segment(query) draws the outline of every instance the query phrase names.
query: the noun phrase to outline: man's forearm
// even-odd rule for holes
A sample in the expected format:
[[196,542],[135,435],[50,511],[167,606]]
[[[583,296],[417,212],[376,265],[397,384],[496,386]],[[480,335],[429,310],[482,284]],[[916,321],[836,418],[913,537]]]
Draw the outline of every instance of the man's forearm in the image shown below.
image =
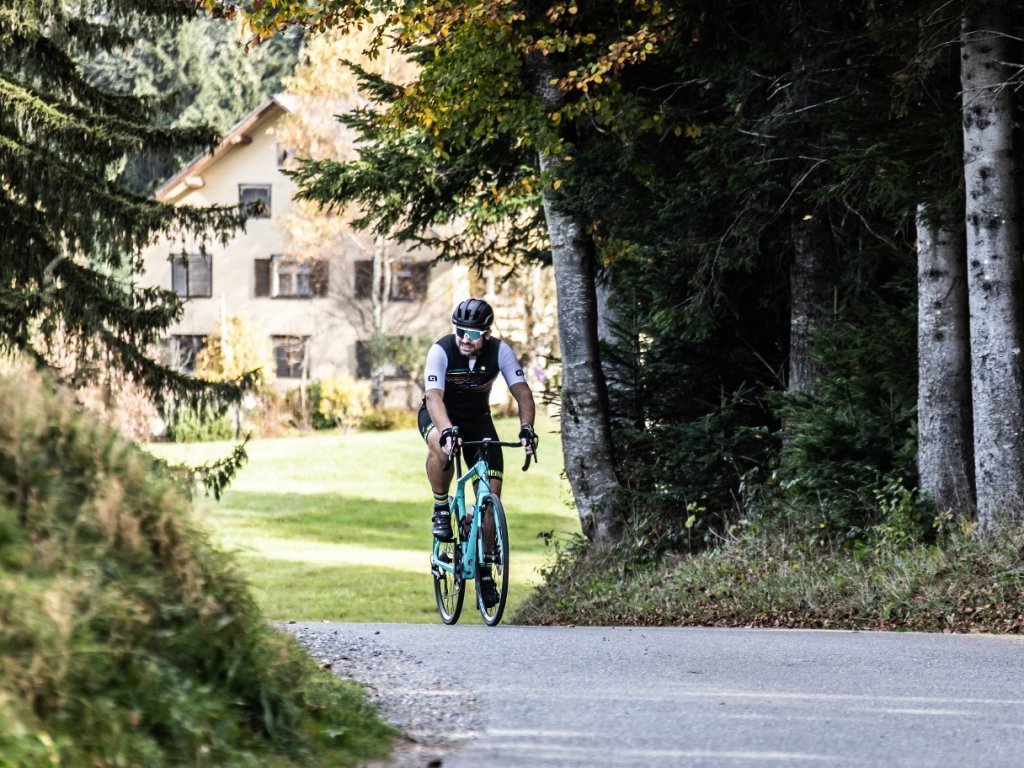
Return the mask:
[[428,413],[431,419],[431,423],[439,430],[443,430],[453,426],[443,401],[440,397],[430,397],[429,394],[426,398],[426,404]]
[[517,403],[521,425],[528,425],[532,427],[535,423],[536,411],[535,402],[532,393],[528,385],[522,384],[517,384],[511,391]]

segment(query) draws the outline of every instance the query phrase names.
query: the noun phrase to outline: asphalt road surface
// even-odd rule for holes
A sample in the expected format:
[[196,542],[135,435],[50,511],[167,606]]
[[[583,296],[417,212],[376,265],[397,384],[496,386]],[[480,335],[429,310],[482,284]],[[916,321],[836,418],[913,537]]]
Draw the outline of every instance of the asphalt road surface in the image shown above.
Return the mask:
[[381,665],[400,658],[412,677],[396,667],[391,685],[407,685],[440,710],[451,711],[451,735],[459,746],[443,756],[443,768],[554,766],[564,767],[737,766],[953,766],[1024,767],[1024,639],[1014,637],[825,631],[670,628],[618,628],[333,624],[301,624],[303,634],[380,650]]

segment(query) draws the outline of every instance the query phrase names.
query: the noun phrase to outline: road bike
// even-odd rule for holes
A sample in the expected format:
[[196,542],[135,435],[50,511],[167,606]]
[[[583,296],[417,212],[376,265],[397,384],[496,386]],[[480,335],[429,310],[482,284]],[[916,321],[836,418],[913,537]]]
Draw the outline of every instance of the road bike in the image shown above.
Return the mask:
[[[465,582],[474,581],[479,612],[487,626],[495,626],[500,622],[506,605],[509,573],[509,539],[505,514],[500,498],[491,492],[489,477],[489,449],[496,446],[522,447],[521,442],[503,442],[487,438],[477,441],[461,441],[463,447],[476,448],[474,462],[463,475],[457,433],[455,433],[445,466],[446,471],[454,458],[456,481],[454,496],[450,500],[450,507],[455,520],[453,541],[443,542],[435,539],[430,560],[438,612],[444,624],[455,624],[461,615],[465,594]],[[486,606],[480,580],[489,571],[500,598],[494,606]],[[466,499],[467,486],[473,486],[475,497],[471,505]],[[523,472],[528,469],[535,454],[527,454]]]

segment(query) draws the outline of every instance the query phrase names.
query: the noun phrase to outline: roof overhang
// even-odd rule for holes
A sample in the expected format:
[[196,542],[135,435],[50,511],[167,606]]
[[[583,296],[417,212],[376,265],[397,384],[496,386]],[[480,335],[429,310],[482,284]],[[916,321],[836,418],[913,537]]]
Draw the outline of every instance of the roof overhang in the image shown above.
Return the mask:
[[198,155],[176,174],[168,179],[155,191],[154,196],[158,201],[173,203],[188,192],[204,186],[203,172],[219,158],[234,148],[247,145],[252,141],[251,133],[259,124],[276,111],[291,113],[280,97],[276,96],[269,99],[246,116],[225,133],[218,143],[211,151]]

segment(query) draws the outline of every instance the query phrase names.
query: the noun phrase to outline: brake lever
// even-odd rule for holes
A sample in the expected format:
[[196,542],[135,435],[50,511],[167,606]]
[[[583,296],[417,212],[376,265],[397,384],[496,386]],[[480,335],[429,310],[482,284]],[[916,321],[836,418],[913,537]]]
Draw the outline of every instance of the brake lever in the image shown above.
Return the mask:
[[524,466],[522,467],[522,471],[527,471],[530,465],[531,460],[535,462],[539,463],[537,456],[537,450],[535,445],[533,453],[526,454],[526,458]]
[[458,449],[459,431],[457,427],[455,427],[451,435],[451,448],[448,453],[446,460],[443,466],[443,471],[447,471],[451,467],[455,454]]

